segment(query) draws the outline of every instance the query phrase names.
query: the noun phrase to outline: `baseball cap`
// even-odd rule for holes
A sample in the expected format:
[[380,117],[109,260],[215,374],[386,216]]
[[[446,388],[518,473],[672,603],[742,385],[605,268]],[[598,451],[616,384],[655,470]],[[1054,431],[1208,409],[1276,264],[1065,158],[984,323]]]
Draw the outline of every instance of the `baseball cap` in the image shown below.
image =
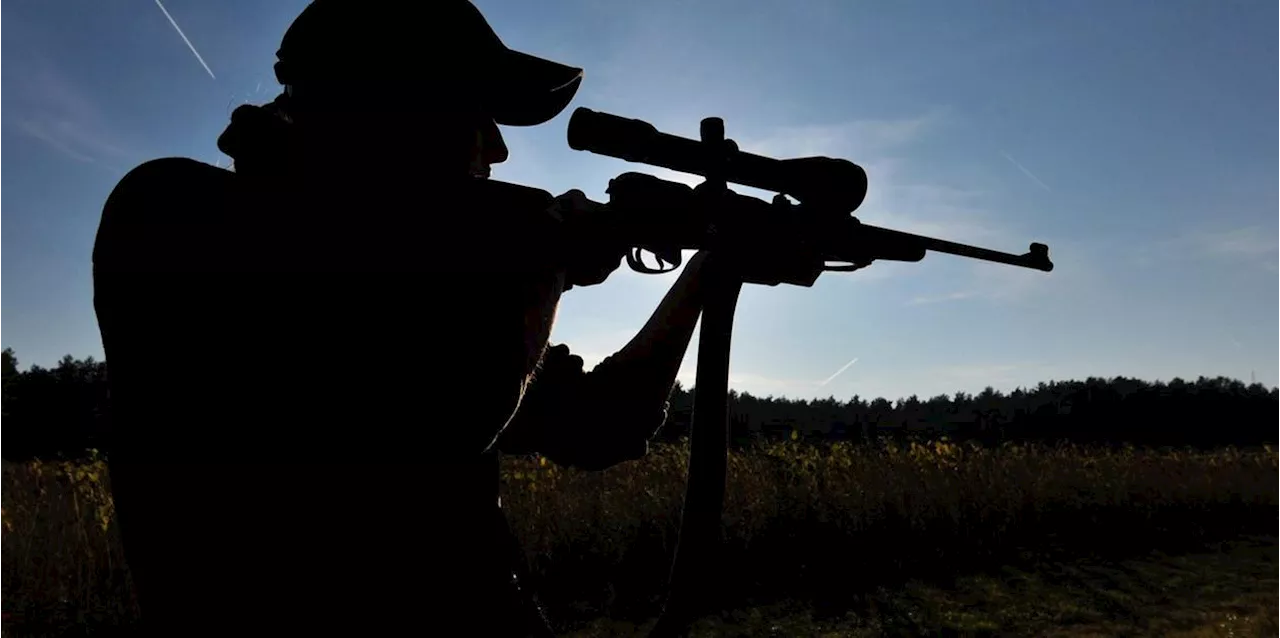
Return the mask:
[[276,77],[281,84],[301,94],[359,94],[358,88],[372,85],[402,93],[397,99],[463,100],[481,110],[498,124],[509,126],[533,126],[545,123],[560,114],[572,100],[582,80],[583,69],[511,49],[504,44],[477,8],[468,0],[425,0],[389,3],[372,0],[313,0],[290,25],[277,52]]

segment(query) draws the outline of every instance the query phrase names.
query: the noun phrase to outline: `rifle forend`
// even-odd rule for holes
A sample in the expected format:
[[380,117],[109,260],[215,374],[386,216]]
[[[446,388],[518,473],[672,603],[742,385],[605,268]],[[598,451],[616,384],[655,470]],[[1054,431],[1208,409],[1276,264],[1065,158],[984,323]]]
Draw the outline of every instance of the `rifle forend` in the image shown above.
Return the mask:
[[[569,121],[568,140],[571,148],[702,176],[707,180],[696,188],[641,173],[626,173],[610,181],[608,211],[598,229],[637,249],[627,260],[634,270],[650,273],[670,271],[650,268],[639,259],[639,250],[647,250],[674,267],[680,264],[680,250],[725,248],[737,255],[751,254],[760,264],[750,264],[744,277],[747,283],[811,285],[822,271],[853,271],[878,260],[920,261],[929,250],[1049,272],[1053,269],[1046,244],[1032,243],[1026,253],[1019,255],[863,224],[851,214],[864,200],[868,183],[864,169],[847,160],[819,157],[781,160],[743,152],[723,136],[723,122],[716,117],[703,120],[701,141],[665,134],[646,122],[578,108]],[[736,183],[778,193],[772,203],[732,192],[726,183]]]

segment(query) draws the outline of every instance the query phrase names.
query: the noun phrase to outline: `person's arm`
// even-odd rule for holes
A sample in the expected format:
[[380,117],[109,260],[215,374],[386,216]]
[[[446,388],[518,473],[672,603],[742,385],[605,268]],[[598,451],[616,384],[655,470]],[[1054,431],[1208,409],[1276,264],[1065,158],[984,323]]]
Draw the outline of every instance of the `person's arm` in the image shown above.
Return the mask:
[[588,372],[583,372],[583,362],[562,345],[550,348],[518,411],[496,442],[498,449],[508,453],[541,453],[559,464],[593,470],[605,469],[624,461],[641,458],[648,452],[648,441],[666,421],[668,399],[702,309],[701,276],[705,254],[695,254],[643,328],[625,346]]
[[[231,274],[237,263],[225,255],[241,256],[249,252],[250,242],[231,243],[235,236],[222,220],[226,212],[218,206],[234,193],[233,173],[183,157],[148,160],[124,174],[104,203],[92,251],[93,303],[109,376],[113,459],[162,460],[180,449],[184,460],[196,461],[202,451],[219,448],[208,441],[207,434],[232,429],[219,419],[232,401],[218,385],[218,361],[208,361],[175,375],[176,356],[184,352],[228,352],[226,320],[236,309],[228,309],[219,294],[248,279]],[[219,389],[217,400],[209,399]]]

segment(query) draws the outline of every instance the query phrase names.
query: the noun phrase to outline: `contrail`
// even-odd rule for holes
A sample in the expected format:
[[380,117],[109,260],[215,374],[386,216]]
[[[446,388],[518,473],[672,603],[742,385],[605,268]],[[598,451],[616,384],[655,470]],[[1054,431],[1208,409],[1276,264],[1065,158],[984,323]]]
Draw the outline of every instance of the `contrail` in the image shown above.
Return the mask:
[[155,2],[160,9],[200,63],[212,78],[216,80],[216,77],[210,68],[172,17],[161,2],[161,0],[155,0]]
[[824,386],[846,370],[859,359],[855,357],[826,379],[818,384],[820,387]]
[[1053,192],[1050,187],[1016,160],[1010,155],[1004,151],[1000,151],[1000,154],[1025,175],[1048,192],[1052,193]]

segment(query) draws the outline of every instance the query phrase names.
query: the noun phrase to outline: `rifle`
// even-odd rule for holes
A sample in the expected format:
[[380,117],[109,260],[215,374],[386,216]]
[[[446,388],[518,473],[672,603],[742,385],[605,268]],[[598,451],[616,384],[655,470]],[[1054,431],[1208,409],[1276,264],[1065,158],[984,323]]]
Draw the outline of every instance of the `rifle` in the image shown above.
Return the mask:
[[[769,285],[782,283],[810,286],[823,271],[849,272],[863,268],[878,260],[916,262],[932,251],[1050,272],[1053,268],[1046,245],[1032,242],[1026,254],[1017,255],[865,224],[852,215],[866,197],[868,176],[859,165],[844,159],[812,157],[781,160],[740,151],[732,140],[725,139],[721,118],[703,119],[701,142],[661,132],[645,121],[579,108],[572,114],[568,127],[568,144],[574,149],[701,176],[707,180],[697,188],[633,171],[610,180],[607,213],[593,232],[608,233],[633,249],[626,259],[633,271],[662,274],[680,266],[680,250],[731,248],[737,253],[756,251],[765,264],[745,262],[744,282]],[[778,193],[770,202],[732,192],[727,186],[728,182]],[[640,257],[645,250],[658,257],[659,268],[650,268]]]
[[[719,269],[704,285],[705,294],[699,343],[689,470],[680,531],[670,574],[666,604],[651,636],[683,636],[716,585],[710,577],[714,570],[724,501],[729,430],[727,408],[729,360],[733,317],[742,283],[812,285],[822,272],[859,270],[878,260],[917,262],[931,251],[1051,272],[1047,245],[1032,242],[1027,253],[1018,255],[859,223],[852,214],[863,202],[867,189],[866,171],[851,161],[822,157],[778,159],[742,152],[724,133],[723,119],[702,119],[700,141],[663,133],[644,121],[578,108],[567,125],[570,148],[701,176],[706,181],[695,187],[632,171],[610,181],[609,200],[584,231],[633,248],[626,261],[637,272],[662,273],[679,266],[682,249],[706,250],[713,263],[721,253],[731,255],[728,268]],[[731,192],[730,182],[777,193],[771,202]],[[659,268],[649,268],[640,257],[644,250],[658,256]]]

